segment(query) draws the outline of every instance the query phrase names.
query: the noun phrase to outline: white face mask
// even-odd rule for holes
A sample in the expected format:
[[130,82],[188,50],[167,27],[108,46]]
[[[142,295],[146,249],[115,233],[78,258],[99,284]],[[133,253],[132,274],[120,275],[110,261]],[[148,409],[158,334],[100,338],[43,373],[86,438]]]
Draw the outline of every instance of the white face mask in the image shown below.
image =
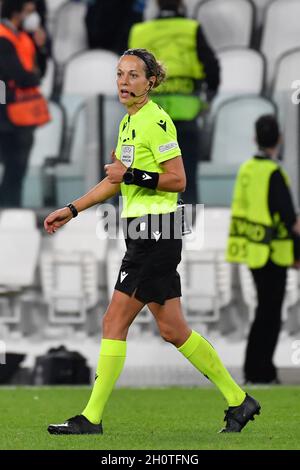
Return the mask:
[[41,23],[41,19],[38,13],[35,11],[26,16],[22,24],[22,26],[23,30],[30,33],[34,33],[39,28]]

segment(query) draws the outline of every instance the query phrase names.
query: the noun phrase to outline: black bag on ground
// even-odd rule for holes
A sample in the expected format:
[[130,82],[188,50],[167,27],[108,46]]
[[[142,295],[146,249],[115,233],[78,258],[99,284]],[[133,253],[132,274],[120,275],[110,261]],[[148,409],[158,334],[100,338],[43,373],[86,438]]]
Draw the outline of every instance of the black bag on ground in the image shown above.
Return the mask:
[[77,385],[90,383],[90,370],[86,363],[86,359],[79,353],[74,351],[69,351],[63,346],[56,348],[51,348],[45,355],[37,357],[33,371],[33,383],[36,385],[54,385],[77,384]]

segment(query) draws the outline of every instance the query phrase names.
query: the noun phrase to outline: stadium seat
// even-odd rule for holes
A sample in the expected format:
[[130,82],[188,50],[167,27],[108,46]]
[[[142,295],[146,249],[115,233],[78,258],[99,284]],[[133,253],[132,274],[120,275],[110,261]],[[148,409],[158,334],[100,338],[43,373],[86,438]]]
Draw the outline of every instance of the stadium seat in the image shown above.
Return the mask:
[[243,96],[225,101],[219,108],[216,114],[212,144],[211,162],[200,162],[199,169],[199,176],[200,198],[201,202],[210,206],[229,206],[231,203],[232,192],[235,179],[240,164],[252,156],[256,153],[256,148],[254,138],[254,125],[259,116],[263,114],[275,114],[275,105],[268,99],[253,95],[254,96]]
[[84,50],[87,49],[87,38],[85,22],[84,20],[87,6],[84,2],[73,2],[69,1],[64,3],[56,10],[53,31],[53,45],[52,49],[53,53],[53,57],[58,65],[62,66],[69,59],[75,54]]
[[201,24],[208,40],[211,45],[216,51],[227,47],[249,47],[250,45],[253,26],[254,10],[252,3],[247,0],[207,0],[200,3],[196,10],[195,17]]
[[35,230],[37,225],[35,213],[31,210],[25,209],[5,209],[0,212],[0,230],[12,230],[10,231],[17,230]]
[[118,56],[112,52],[99,49],[85,52],[77,55],[66,64],[64,71],[62,91],[61,102],[65,109],[67,115],[68,127],[71,125],[75,115],[81,105],[85,102],[88,97],[99,95],[108,95],[117,96],[116,75],[116,69],[118,61]]
[[65,3],[66,3],[66,0],[46,0],[47,14],[47,26],[48,28],[51,32],[52,33],[53,26],[53,22],[56,14],[60,7]]
[[16,324],[20,324],[21,320],[21,314],[22,300],[25,290],[33,286],[35,279],[35,273],[38,261],[40,242],[40,233],[36,226],[35,216],[32,211],[14,210],[5,210],[1,213],[0,224],[0,257],[1,261],[0,266],[0,323],[8,325]]
[[255,19],[256,25],[257,27],[261,27],[263,23],[265,16],[266,9],[268,6],[272,1],[273,0],[252,0],[255,6]]
[[267,80],[268,86],[271,86],[274,75],[276,60],[285,52],[300,46],[300,24],[299,20],[300,10],[300,4],[298,0],[274,0],[267,8],[262,40],[261,49],[267,60]]
[[[253,279],[250,270],[244,265],[239,265],[239,273],[242,295],[244,301],[247,306],[248,310],[249,318],[249,322],[252,323],[254,319],[255,315],[255,310],[257,306],[257,302],[256,291]],[[298,275],[297,271],[293,269],[289,269],[287,279],[286,292],[283,304],[282,311],[282,317],[283,321],[287,321],[288,317],[288,309],[293,306],[298,302],[299,298]]]
[[45,198],[47,194],[46,179],[45,180],[44,166],[47,158],[53,158],[58,159],[60,155],[62,148],[65,122],[63,109],[57,104],[52,102],[50,105],[50,112],[53,119],[47,124],[35,130],[35,136],[34,145],[31,151],[28,169],[25,178],[23,186],[22,201],[23,207],[42,208],[45,204]]
[[48,307],[48,319],[51,324],[79,324],[84,325],[87,320],[87,312],[96,307],[99,300],[97,273],[97,262],[95,257],[89,252],[78,252],[74,253],[60,252],[44,252],[41,258],[41,278],[43,295]]
[[102,97],[102,114],[103,118],[102,123],[102,131],[103,141],[102,150],[104,158],[101,159],[102,166],[101,169],[105,163],[111,163],[111,151],[116,148],[117,144],[119,125],[121,121],[126,113],[126,109],[119,101],[117,97],[107,95]]
[[220,63],[221,73],[221,81],[218,93],[212,104],[211,115],[212,117],[216,110],[224,100],[243,94],[261,94],[264,82],[265,66],[265,62],[263,56],[258,52],[254,50],[245,48],[233,48],[219,51],[217,55]]
[[98,282],[101,287],[106,287],[106,280],[105,263],[107,255],[107,250],[108,240],[107,235],[104,231],[104,228],[101,216],[94,208],[83,212],[76,218],[72,220],[58,231],[52,239],[52,248],[53,252],[76,253],[84,253],[88,252],[94,256],[98,265]]
[[50,99],[52,95],[54,88],[55,68],[55,67],[53,59],[48,59],[47,64],[46,73],[44,77],[42,78],[40,88],[44,96],[48,99]]
[[68,161],[64,163],[59,163],[55,166],[56,184],[56,194],[57,204],[60,206],[66,204],[66,201],[70,201],[75,199],[84,194],[87,190],[85,178],[86,178],[85,165],[87,165],[86,156],[87,134],[87,105],[82,105],[77,111],[74,117],[74,125],[73,125],[69,151],[68,154]]
[[[275,66],[275,71],[273,84],[272,88],[273,96],[279,93],[284,93],[288,92],[290,96],[292,83],[296,80],[300,80],[300,47],[288,51],[281,55],[278,59]],[[297,87],[300,88],[300,86]]]
[[182,280],[183,302],[188,318],[192,321],[203,322],[205,323],[219,320],[220,316],[220,308],[227,306],[230,302],[232,297],[231,278],[231,265],[225,261],[224,256],[228,237],[230,217],[230,210],[223,208],[203,208],[196,215],[196,222],[193,230],[194,234],[198,234],[197,238],[192,234],[184,237],[184,242],[183,259],[182,264],[179,268],[179,272]]
[[300,48],[296,48],[283,54],[278,60],[275,67],[275,74],[271,94],[273,102],[277,105],[279,118],[284,141],[283,150],[283,163],[290,177],[292,190],[296,201],[298,198],[299,184],[299,180],[297,164],[298,160],[294,157],[299,154],[299,115],[298,108],[293,101],[293,93],[296,99],[299,95],[300,83]]
[[67,129],[66,145],[64,151],[64,162],[58,163],[55,168],[57,201],[58,204],[64,204],[68,201],[78,197],[89,190],[93,186],[98,183],[104,175],[104,164],[111,161],[111,151],[116,148],[119,128],[119,124],[125,113],[125,109],[119,102],[116,97],[102,95],[96,98],[93,96],[89,98],[80,105],[78,100],[75,107],[71,101],[68,105],[73,106],[72,111],[69,106],[69,125]]
[[81,95],[96,95],[98,94],[117,95],[116,77],[116,70],[118,61],[118,57],[115,53],[108,51],[99,49],[84,52],[77,55],[70,60],[66,65],[64,73],[63,87],[62,94]]

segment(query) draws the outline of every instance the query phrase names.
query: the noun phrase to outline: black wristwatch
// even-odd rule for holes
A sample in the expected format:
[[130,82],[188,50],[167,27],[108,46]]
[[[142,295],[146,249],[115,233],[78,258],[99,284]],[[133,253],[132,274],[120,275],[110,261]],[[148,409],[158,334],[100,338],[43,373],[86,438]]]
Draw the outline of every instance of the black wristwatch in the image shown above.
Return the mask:
[[134,179],[134,169],[129,167],[123,176],[123,182],[128,185],[133,183]]
[[75,206],[71,203],[66,206],[67,207],[71,210],[73,217],[74,218],[78,216],[78,212]]

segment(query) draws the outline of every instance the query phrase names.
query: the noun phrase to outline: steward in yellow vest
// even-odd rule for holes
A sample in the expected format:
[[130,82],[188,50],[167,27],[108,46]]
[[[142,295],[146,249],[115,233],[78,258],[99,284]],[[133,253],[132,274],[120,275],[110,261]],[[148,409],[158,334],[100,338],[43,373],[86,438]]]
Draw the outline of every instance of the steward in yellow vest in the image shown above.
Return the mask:
[[293,248],[293,240],[282,215],[278,210],[271,212],[269,203],[270,183],[276,179],[281,178],[288,188],[289,184],[287,175],[277,162],[262,154],[256,156],[243,164],[240,168],[235,185],[232,207],[232,214],[227,252],[227,260],[231,262],[244,263],[250,268],[254,269],[263,267],[270,258],[274,263],[280,266],[290,266],[294,263]]
[[287,274],[287,268],[294,265],[294,247],[299,239],[300,231],[300,222],[296,215],[289,187],[288,176],[276,160],[281,139],[278,123],[273,115],[263,115],[256,122],[256,139],[259,149],[257,155],[243,164],[239,171],[235,186],[232,205],[232,216],[226,257],[229,262],[244,263],[250,268],[256,291],[256,303],[255,318],[251,326],[245,356],[244,369],[245,381],[249,383],[278,383],[279,380],[273,358],[280,331],[282,306],[285,293]]
[[[132,28],[129,37],[129,48],[144,48],[149,50],[163,63],[167,70],[167,80],[157,91],[153,91],[152,99],[163,107],[174,120],[194,120],[207,105],[200,96],[201,86],[205,81],[210,92],[216,92],[219,84],[219,69],[218,62],[203,33],[201,26],[196,20],[187,18],[181,14],[181,10],[176,8],[182,2],[174,0],[166,1],[157,1],[162,9],[158,18],[153,20],[135,24]],[[168,8],[163,8],[164,3]]]

